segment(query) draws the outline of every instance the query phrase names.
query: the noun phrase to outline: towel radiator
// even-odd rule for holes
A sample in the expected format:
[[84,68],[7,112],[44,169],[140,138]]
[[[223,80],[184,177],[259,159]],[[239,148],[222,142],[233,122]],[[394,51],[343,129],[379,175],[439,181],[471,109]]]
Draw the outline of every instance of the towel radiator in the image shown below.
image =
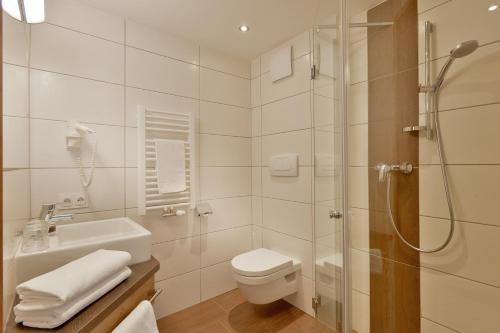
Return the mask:
[[[162,210],[162,216],[174,216],[177,209],[195,209],[196,170],[195,162],[196,158],[195,147],[195,124],[194,115],[187,113],[178,113],[154,109],[140,105],[138,108],[138,142],[137,146],[138,150],[138,215],[146,215],[147,211],[156,210]],[[158,185],[158,181],[156,173],[156,151],[155,140],[162,139],[185,140],[186,176],[186,190],[181,192],[164,194],[160,193]]]

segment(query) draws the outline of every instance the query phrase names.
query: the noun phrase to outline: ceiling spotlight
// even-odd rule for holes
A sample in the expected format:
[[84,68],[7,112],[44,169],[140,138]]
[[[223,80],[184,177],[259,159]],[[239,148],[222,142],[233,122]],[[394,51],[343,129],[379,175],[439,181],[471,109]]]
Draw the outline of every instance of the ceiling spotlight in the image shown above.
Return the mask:
[[45,17],[44,0],[2,0],[2,7],[9,15],[18,20],[29,23],[40,23],[44,21]]
[[491,11],[496,11],[494,10],[498,9],[498,5],[493,5],[489,7],[488,10]]
[[249,31],[249,27],[246,25],[241,25],[239,28],[240,31],[243,32],[247,32]]

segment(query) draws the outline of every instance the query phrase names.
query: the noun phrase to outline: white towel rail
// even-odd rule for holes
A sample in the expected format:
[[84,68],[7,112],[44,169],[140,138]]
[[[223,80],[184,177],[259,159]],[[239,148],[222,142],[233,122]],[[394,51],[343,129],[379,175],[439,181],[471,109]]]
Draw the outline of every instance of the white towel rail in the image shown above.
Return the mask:
[[[147,211],[158,210],[187,208],[194,209],[196,196],[195,189],[195,125],[194,118],[191,114],[171,112],[150,108],[143,106],[138,106],[138,211],[139,215],[145,215]],[[185,141],[186,175],[186,190],[181,192],[164,194],[160,193],[158,187],[156,171],[156,150],[155,139],[173,139]]]

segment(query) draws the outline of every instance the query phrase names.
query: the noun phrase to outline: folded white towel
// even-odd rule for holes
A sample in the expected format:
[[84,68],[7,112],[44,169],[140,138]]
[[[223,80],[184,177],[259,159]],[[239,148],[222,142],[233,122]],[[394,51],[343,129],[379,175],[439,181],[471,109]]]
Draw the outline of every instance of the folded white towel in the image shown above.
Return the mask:
[[142,301],[111,333],[159,333],[154,312],[152,305],[149,301]]
[[170,193],[181,192],[186,190],[185,151],[185,142],[181,140],[155,140],[156,150],[156,169],[159,189],[160,193]]
[[63,305],[44,310],[32,310],[21,304],[14,307],[15,321],[29,327],[49,329],[60,326],[90,304],[97,300],[130,276],[131,270],[127,267],[125,267],[105,280],[99,283],[85,293]]
[[50,272],[39,276],[23,283],[17,286],[16,290],[22,302],[17,306],[22,310],[41,310],[48,309],[59,306],[80,296],[122,270],[131,259],[131,255],[127,252],[122,251],[98,250],[88,255],[71,262]]

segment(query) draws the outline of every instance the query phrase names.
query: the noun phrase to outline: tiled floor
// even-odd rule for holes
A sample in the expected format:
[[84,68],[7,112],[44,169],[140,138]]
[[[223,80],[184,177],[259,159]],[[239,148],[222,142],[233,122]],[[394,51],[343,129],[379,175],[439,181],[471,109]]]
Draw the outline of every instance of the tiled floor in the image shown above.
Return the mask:
[[255,333],[285,332],[294,333],[336,333],[310,316],[286,302],[281,300],[268,305],[259,306],[253,305],[245,301],[237,289],[174,314],[158,320],[158,326],[161,333],[187,332],[214,333],[242,332]]

